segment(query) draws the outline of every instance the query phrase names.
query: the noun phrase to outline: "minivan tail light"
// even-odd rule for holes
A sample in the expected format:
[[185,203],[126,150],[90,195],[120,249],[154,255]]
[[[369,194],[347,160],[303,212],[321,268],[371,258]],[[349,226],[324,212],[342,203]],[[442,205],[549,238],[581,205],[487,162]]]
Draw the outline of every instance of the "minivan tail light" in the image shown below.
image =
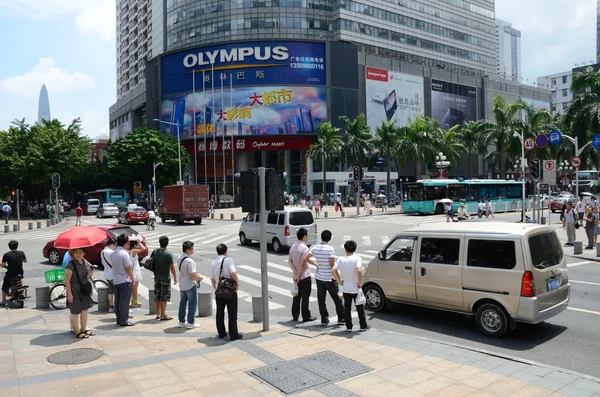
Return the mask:
[[289,237],[290,235],[290,230],[289,226],[286,225],[284,229],[284,236]]
[[530,271],[525,271],[522,277],[521,292],[521,297],[535,297],[535,284],[533,276],[533,273]]

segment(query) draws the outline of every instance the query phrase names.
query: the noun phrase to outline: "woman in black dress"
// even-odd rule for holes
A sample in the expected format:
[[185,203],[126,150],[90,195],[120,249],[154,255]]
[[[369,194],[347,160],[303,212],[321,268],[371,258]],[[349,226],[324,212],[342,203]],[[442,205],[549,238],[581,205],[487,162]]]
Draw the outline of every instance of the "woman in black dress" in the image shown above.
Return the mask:
[[85,339],[95,335],[92,331],[87,329],[88,309],[92,307],[93,303],[91,295],[84,295],[81,290],[82,283],[88,282],[88,276],[92,276],[93,269],[89,263],[84,258],[85,252],[83,248],[69,250],[69,254],[72,259],[66,266],[66,281],[68,305],[71,312],[71,324],[74,332],[77,338]]

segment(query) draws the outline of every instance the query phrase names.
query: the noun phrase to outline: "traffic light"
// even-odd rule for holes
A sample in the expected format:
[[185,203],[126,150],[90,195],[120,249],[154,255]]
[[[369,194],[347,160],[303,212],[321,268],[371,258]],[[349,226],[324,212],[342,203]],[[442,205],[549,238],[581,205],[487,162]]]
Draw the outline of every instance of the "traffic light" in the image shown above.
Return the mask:
[[356,181],[360,181],[361,177],[361,171],[360,167],[356,166],[353,169],[353,180]]
[[280,171],[272,170],[266,170],[266,179],[265,183],[266,191],[266,210],[269,211],[284,210],[284,189],[285,183],[286,173]]
[[190,174],[188,173],[184,173],[183,177],[184,181],[185,186],[190,184]]
[[53,173],[52,176],[52,186],[54,189],[58,189],[60,186],[60,174],[58,173]]
[[539,180],[540,176],[540,160],[536,158],[537,159],[533,159],[531,163],[531,175],[534,180]]
[[[236,197],[236,204],[241,206],[243,212],[255,213],[259,211],[259,179],[257,170],[249,170],[234,174],[235,181],[241,186],[241,191]],[[285,172],[267,169],[265,175],[265,207],[267,211],[284,210],[284,193],[285,179],[287,175]]]
[[242,211],[252,213],[258,212],[259,208],[258,195],[258,175],[256,171],[243,171],[234,175],[235,181],[240,185],[241,191],[238,197],[238,204],[242,207]]

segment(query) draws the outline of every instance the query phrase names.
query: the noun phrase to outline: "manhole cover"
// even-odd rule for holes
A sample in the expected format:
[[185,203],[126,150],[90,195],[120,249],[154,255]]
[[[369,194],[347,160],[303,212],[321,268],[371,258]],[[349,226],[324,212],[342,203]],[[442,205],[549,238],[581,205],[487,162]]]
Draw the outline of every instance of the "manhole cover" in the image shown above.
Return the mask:
[[47,358],[48,362],[55,364],[66,365],[70,365],[81,364],[89,362],[96,360],[100,358],[104,355],[104,352],[101,350],[90,348],[79,348],[61,352],[55,353]]
[[296,364],[305,369],[319,374],[330,381],[335,382],[361,374],[372,370],[372,368],[350,359],[331,352],[327,351],[325,352],[319,353],[293,360]]

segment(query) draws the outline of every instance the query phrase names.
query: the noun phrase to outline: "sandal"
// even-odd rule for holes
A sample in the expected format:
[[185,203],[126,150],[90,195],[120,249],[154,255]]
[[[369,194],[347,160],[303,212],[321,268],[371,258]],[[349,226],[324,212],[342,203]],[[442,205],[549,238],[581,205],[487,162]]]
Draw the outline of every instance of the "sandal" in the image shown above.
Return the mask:
[[160,321],[169,321],[173,319],[173,317],[168,316],[160,318]]
[[159,320],[162,318],[160,316],[155,316],[157,317],[154,319]]
[[89,338],[89,335],[86,334],[86,332],[81,332],[75,335],[77,336],[74,336],[78,339],[85,339]]
[[88,331],[87,329],[84,333],[89,336],[95,336],[96,334],[92,331],[88,329]]

